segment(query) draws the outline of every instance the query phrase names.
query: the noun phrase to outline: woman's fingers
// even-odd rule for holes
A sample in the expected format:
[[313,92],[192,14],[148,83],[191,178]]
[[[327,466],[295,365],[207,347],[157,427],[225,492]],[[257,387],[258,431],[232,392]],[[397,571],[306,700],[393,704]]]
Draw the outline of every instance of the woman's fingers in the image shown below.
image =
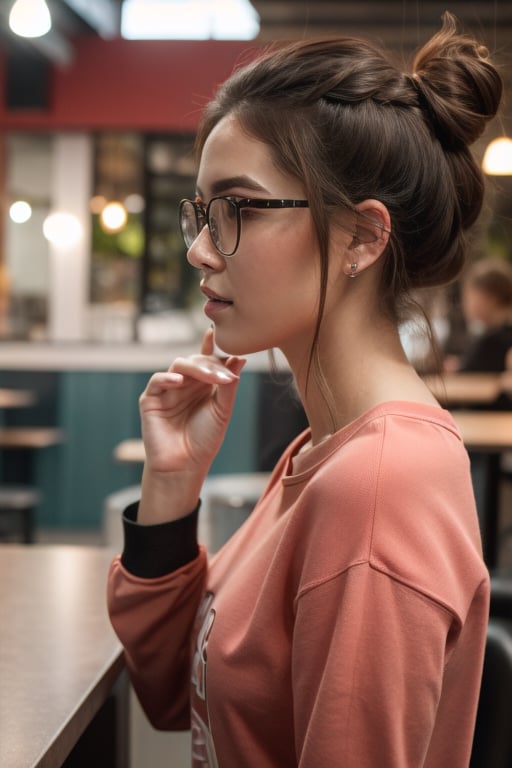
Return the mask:
[[184,381],[184,378],[182,374],[173,372],[160,372],[153,375],[150,379],[142,396],[157,396],[162,394],[170,389],[181,387]]
[[226,360],[225,364],[228,369],[234,374],[239,377],[240,374],[247,361],[245,358],[235,357],[231,357]]
[[188,382],[194,381],[200,383],[214,385],[228,384],[238,381],[240,372],[246,361],[241,358],[229,358],[224,365],[216,358],[196,356],[191,358],[177,358],[174,362],[171,370],[154,374],[149,381],[144,394],[150,396],[158,396],[169,390],[182,388]]
[[222,395],[221,391],[228,385],[238,382],[240,373],[247,360],[234,356],[220,358],[214,354],[214,336],[213,331],[210,327],[205,333],[202,340],[200,354],[175,359],[167,372],[158,372],[151,377],[145,390],[141,397],[141,405],[147,409],[152,409],[156,403],[152,400],[148,403],[147,398],[160,398],[179,390],[189,387],[195,389],[204,385],[212,387],[212,395],[220,405],[228,406],[236,391]]
[[214,331],[212,327],[209,327],[204,333],[201,345],[201,353],[205,355],[212,355],[214,351]]
[[228,383],[238,379],[238,374],[226,367],[226,365],[217,358],[212,356],[209,357],[201,355],[184,358],[176,358],[171,367],[170,372],[180,374],[185,377],[189,377],[205,383]]

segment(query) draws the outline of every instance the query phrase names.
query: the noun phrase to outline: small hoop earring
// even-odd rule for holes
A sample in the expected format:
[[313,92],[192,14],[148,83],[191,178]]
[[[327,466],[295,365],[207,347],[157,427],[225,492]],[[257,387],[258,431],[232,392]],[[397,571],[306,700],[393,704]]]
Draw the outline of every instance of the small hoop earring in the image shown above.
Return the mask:
[[357,275],[358,264],[356,263],[351,263],[350,268],[350,272],[348,276],[350,279],[355,278]]

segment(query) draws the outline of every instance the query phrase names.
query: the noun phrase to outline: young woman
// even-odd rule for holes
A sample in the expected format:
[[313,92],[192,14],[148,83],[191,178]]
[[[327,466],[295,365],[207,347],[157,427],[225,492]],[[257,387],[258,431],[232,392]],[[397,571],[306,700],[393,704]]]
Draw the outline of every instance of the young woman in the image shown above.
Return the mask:
[[[206,314],[212,322],[198,355],[175,360],[167,372],[154,374],[139,402],[146,452],[141,501],[125,512],[125,552],[114,560],[108,582],[111,620],[124,646],[132,681],[150,720],[160,729],[192,728],[193,765],[227,768],[363,768],[468,767],[486,634],[488,589],[466,453],[452,418],[435,401],[404,356],[397,329],[411,290],[452,280],[463,265],[465,233],[481,211],[483,177],[468,148],[497,110],[502,83],[484,48],[456,31],[454,19],[446,14],[442,29],[416,56],[411,74],[405,74],[375,45],[347,38],[303,42],[273,50],[231,76],[206,110],[198,135],[199,163],[196,196],[181,203],[180,218],[190,262],[201,271]],[[210,562],[195,538],[201,488],[230,419],[244,354],[278,347],[289,361],[310,427],[285,450],[258,505],[246,523]],[[214,354],[214,340],[226,356]]]

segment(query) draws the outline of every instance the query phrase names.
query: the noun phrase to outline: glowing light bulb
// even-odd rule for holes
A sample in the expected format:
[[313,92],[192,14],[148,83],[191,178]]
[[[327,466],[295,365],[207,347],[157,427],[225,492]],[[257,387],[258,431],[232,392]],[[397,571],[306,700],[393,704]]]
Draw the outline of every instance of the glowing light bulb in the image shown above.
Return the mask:
[[19,224],[24,223],[29,220],[32,214],[32,209],[29,203],[23,200],[17,200],[10,206],[9,211],[9,215],[12,221]]
[[56,212],[49,215],[43,223],[43,233],[46,239],[54,245],[59,247],[66,248],[76,244],[80,239],[82,235],[82,227],[79,220],[73,214],[62,212]]
[[50,12],[45,0],[16,0],[9,14],[9,26],[14,33],[22,37],[33,38],[41,37],[49,32],[52,26]]
[[489,175],[512,175],[512,139],[505,137],[501,137],[492,141],[486,149],[482,163],[482,167],[485,173]]
[[112,201],[107,204],[103,209],[100,215],[100,222],[103,229],[108,232],[118,232],[122,230],[126,224],[127,220],[127,213],[125,208],[120,202]]

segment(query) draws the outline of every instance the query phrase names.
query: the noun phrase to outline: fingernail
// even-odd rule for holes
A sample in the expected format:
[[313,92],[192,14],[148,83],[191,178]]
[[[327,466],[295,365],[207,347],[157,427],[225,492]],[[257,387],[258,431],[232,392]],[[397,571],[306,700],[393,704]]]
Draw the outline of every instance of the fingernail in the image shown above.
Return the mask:
[[227,371],[217,371],[216,374],[219,379],[226,381],[232,381],[239,377],[235,376],[237,375],[231,372]]

